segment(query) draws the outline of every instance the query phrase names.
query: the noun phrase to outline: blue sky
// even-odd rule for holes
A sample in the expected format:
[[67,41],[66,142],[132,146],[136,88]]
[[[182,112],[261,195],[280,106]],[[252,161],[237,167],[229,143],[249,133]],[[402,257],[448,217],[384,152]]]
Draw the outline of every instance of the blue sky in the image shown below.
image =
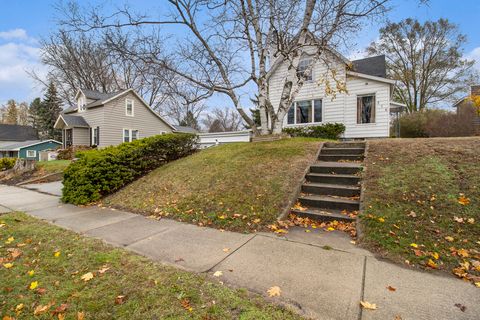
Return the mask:
[[[0,105],[11,99],[30,102],[33,98],[42,94],[42,88],[35,83],[28,74],[32,69],[40,75],[45,73],[46,69],[40,62],[40,53],[38,40],[56,29],[55,19],[57,14],[53,6],[58,0],[23,0],[19,1],[5,0],[0,0]],[[417,18],[422,21],[443,18],[447,18],[458,25],[461,32],[467,35],[468,41],[464,49],[468,57],[479,61],[478,67],[480,71],[480,33],[478,27],[478,12],[480,12],[480,0],[430,0],[429,6],[419,6],[417,0],[394,0],[391,5],[392,9],[388,14],[387,18],[392,21],[397,21],[409,17]],[[363,51],[367,45],[378,37],[378,23],[374,25],[368,23],[355,37],[354,45],[343,53],[351,58],[359,58],[363,56]],[[151,0],[130,1],[132,7],[136,8],[140,11],[146,10],[150,13],[165,11],[165,1]],[[209,102],[214,104],[221,103],[221,99],[218,97]],[[116,1],[109,1],[110,5],[116,5]]]

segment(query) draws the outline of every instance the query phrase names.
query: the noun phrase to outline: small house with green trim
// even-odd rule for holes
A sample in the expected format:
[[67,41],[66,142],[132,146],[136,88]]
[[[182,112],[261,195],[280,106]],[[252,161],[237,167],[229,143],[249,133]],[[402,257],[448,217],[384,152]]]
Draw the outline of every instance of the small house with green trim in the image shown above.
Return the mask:
[[28,140],[30,141],[14,142],[13,141],[7,142],[0,142],[0,158],[4,157],[21,158],[31,160],[39,160],[39,151],[52,150],[57,149],[62,146],[62,143],[55,140]]

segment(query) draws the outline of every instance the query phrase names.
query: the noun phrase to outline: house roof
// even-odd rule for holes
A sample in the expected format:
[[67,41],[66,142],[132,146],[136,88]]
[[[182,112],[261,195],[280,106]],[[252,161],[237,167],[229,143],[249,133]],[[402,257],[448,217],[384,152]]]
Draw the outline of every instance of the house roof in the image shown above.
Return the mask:
[[38,135],[36,130],[30,126],[15,125],[5,124],[0,124],[0,141],[20,141],[33,140],[38,139]]
[[364,74],[379,77],[386,78],[386,66],[385,55],[378,55],[380,56],[369,57],[362,59],[352,61],[352,67],[353,71]]
[[37,145],[42,143],[51,142],[61,145],[61,142],[59,142],[55,140],[49,139],[51,140],[32,140],[20,142],[13,142],[15,143],[9,142],[4,142],[0,143],[0,151],[18,151],[23,148],[32,146]]
[[[86,105],[86,109],[100,106],[104,104],[105,102],[110,100],[128,91],[128,89],[122,90],[116,92],[108,93],[103,93],[98,91],[86,89],[80,89],[76,95],[76,99],[78,97],[79,93],[83,93],[88,100],[95,100]],[[63,111],[64,114],[72,113],[77,111],[77,106],[71,106]]]
[[172,125],[174,128],[176,132],[187,133],[195,133],[199,132],[197,130],[193,128],[188,126]]
[[61,117],[67,126],[72,127],[89,127],[89,125],[85,119],[81,116],[76,116],[65,114],[61,114],[57,120],[58,121]]

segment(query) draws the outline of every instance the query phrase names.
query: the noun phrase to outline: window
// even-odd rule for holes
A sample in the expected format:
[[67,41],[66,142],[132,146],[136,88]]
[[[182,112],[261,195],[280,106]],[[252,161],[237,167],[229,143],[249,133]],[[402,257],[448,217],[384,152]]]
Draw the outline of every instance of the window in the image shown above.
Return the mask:
[[99,142],[99,127],[97,127],[92,129],[92,145],[97,146],[98,146]]
[[160,134],[163,135],[167,134],[167,132],[165,131],[161,131]]
[[[308,68],[310,67],[312,63],[312,59],[310,58],[301,58],[297,68],[297,77],[299,78],[304,77],[306,82],[307,81],[312,81],[313,79],[313,70]],[[306,73],[307,69],[309,69],[308,72],[307,71]]]
[[123,142],[131,142],[139,139],[139,130],[125,129],[123,129]]
[[134,104],[133,100],[127,99],[126,100],[126,116],[134,116]]
[[28,158],[32,158],[36,157],[36,150],[27,150],[27,152],[26,153]]
[[317,123],[321,123],[323,119],[322,112],[322,99],[316,99],[314,100],[297,101],[293,104],[288,111],[287,118],[287,124],[300,124]]
[[82,112],[86,110],[86,105],[85,100],[83,96],[80,96],[78,99],[77,103],[79,111]]
[[367,95],[357,96],[357,123],[360,124],[371,123],[375,123],[375,96],[374,94],[371,94]]

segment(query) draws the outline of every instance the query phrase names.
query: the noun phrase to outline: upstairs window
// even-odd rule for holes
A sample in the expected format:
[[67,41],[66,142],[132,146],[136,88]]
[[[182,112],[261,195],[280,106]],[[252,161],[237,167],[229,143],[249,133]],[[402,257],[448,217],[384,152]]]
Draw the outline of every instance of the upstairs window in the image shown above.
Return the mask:
[[322,99],[316,99],[314,100],[310,100],[298,101],[293,104],[288,111],[287,118],[287,124],[296,124],[321,123],[323,119],[322,108]]
[[78,99],[77,103],[79,112],[82,112],[86,110],[86,105],[85,100],[83,96],[80,96]]
[[126,116],[134,116],[134,104],[133,100],[129,99],[126,99]]
[[357,124],[375,123],[375,113],[376,109],[375,100],[375,94],[369,94],[367,95],[357,96]]
[[305,81],[313,81],[313,71],[310,67],[312,63],[312,59],[307,57],[308,58],[301,58],[297,68],[297,76],[299,79],[303,76]]

